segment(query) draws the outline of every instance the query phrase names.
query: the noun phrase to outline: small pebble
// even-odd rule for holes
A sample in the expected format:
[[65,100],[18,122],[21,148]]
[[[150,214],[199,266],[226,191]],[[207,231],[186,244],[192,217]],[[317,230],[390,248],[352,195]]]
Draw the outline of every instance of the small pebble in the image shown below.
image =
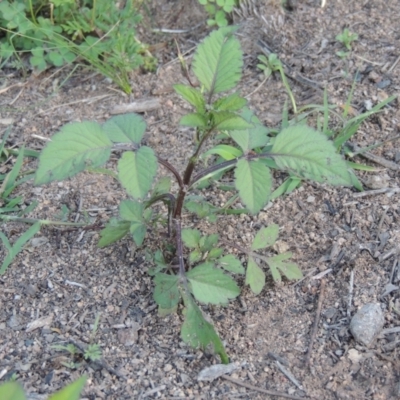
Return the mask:
[[170,372],[173,368],[174,367],[170,364],[166,364],[164,367],[164,372]]
[[353,317],[350,323],[350,330],[355,340],[367,347],[371,345],[383,328],[384,324],[384,317],[381,308],[380,304],[376,303],[368,303],[361,307]]

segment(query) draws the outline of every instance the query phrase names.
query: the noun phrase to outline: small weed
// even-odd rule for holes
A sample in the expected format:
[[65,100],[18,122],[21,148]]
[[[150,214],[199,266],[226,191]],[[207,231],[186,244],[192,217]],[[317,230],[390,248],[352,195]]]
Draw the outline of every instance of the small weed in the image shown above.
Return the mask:
[[338,51],[336,54],[341,58],[347,58],[351,50],[351,46],[352,42],[358,40],[358,35],[354,33],[352,33],[346,28],[345,28],[342,33],[338,34],[335,39],[339,42],[343,44],[347,51]]
[[294,113],[297,114],[297,106],[292,92],[286,76],[284,70],[282,63],[279,59],[277,55],[273,53],[271,53],[268,58],[263,55],[258,55],[258,60],[262,62],[261,64],[257,64],[257,67],[263,71],[267,79],[273,72],[277,71],[279,72],[283,83],[291,101],[293,108]]
[[120,9],[115,2],[106,0],[96,0],[88,1],[81,3],[69,0],[45,1],[33,0],[17,0],[13,2],[0,2],[0,29],[5,34],[0,40],[0,66],[10,63],[15,67],[24,67],[23,57],[24,53],[30,53],[29,62],[31,68],[41,71],[51,66],[59,67],[77,61],[82,60],[117,83],[125,92],[130,93],[129,73],[141,66],[151,70],[155,67],[154,58],[147,52],[146,47],[135,37],[135,28],[142,19],[133,2],[129,1]]
[[228,14],[232,11],[234,7],[238,5],[238,0],[198,0],[201,5],[203,5],[210,17],[207,21],[208,25],[212,26],[215,25],[219,27],[223,27],[228,25]]

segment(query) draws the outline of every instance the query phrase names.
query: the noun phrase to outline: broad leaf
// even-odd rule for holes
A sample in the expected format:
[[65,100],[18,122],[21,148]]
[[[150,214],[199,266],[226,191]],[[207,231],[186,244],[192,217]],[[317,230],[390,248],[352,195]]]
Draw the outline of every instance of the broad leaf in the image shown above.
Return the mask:
[[302,272],[299,267],[294,263],[286,262],[284,261],[292,257],[292,252],[286,252],[273,257],[268,258],[268,264],[272,274],[274,281],[279,282],[281,281],[281,272],[285,275],[288,280],[294,280],[301,279],[303,276]]
[[120,203],[119,210],[120,215],[121,219],[134,222],[142,221],[143,220],[143,216],[144,208],[143,204],[136,201],[129,200],[125,200]]
[[210,234],[212,235],[207,235],[202,237],[200,240],[199,245],[202,251],[205,252],[210,251],[213,247],[217,245],[219,239],[219,235],[217,234]]
[[272,183],[272,177],[269,168],[259,161],[249,161],[245,159],[240,159],[237,164],[235,171],[235,186],[239,193],[241,199],[250,212],[254,214],[258,213],[266,204],[271,191]]
[[206,304],[227,304],[229,299],[235,298],[240,294],[240,290],[235,281],[229,276],[225,274],[219,269],[215,268],[213,263],[204,263],[190,270],[186,275],[191,285],[191,289],[195,298],[199,301]]
[[214,352],[220,356],[222,363],[227,364],[230,362],[222,343],[215,330],[214,326],[205,319],[201,310],[194,300],[192,296],[183,285],[179,287],[185,306],[185,319],[181,329],[181,339],[192,347],[204,350],[210,345],[213,347]]
[[265,228],[260,229],[257,233],[252,244],[251,249],[253,250],[262,249],[273,245],[277,239],[278,238],[279,230],[279,226],[276,224],[272,224]]
[[215,110],[222,111],[237,111],[241,109],[246,106],[247,102],[246,98],[241,97],[236,93],[233,94],[225,97],[223,97],[219,99],[213,103],[213,107]]
[[194,106],[199,113],[204,113],[205,111],[205,101],[204,97],[201,92],[197,89],[185,85],[179,84],[173,86],[176,92],[192,105]]
[[212,114],[212,122],[214,129],[231,131],[234,130],[241,130],[253,127],[252,125],[240,116],[234,113],[227,111],[213,111]]
[[190,251],[189,258],[189,263],[192,265],[202,260],[203,254],[199,249],[196,249],[191,252]]
[[65,387],[55,394],[49,397],[49,400],[79,400],[80,398],[80,394],[86,382],[87,378],[83,375],[82,377]]
[[208,122],[206,118],[203,114],[199,113],[191,113],[182,117],[180,121],[180,125],[191,127],[196,127],[203,128],[207,127]]
[[246,271],[246,275],[245,284],[248,284],[253,292],[257,295],[260,294],[265,284],[265,274],[261,268],[257,264],[252,257],[249,257],[248,263]]
[[289,171],[303,178],[313,180],[319,182],[324,182],[335,185],[353,186],[353,181],[352,174],[349,170],[345,162],[337,152],[332,142],[328,140],[324,134],[318,132],[307,126],[293,126],[285,129],[279,133],[275,139],[272,149],[273,156],[278,167],[283,170]]
[[5,400],[26,400],[26,395],[25,397],[24,391],[22,387],[18,382],[10,381],[4,383],[0,385],[0,399]]
[[112,143],[102,129],[100,125],[94,122],[82,122],[80,123],[71,123],[64,126],[59,133],[55,134],[39,156],[39,166],[36,173],[35,181],[35,185],[45,184],[55,180],[62,180],[74,175],[88,167],[95,168],[103,164],[109,159],[111,151]]
[[152,185],[152,183],[157,171],[157,159],[152,149],[146,146],[144,146],[139,148],[136,152],[124,152],[118,163],[118,174],[120,181],[123,186],[132,197],[140,199],[145,197]]
[[110,140],[115,143],[129,143],[140,144],[145,132],[146,128],[146,123],[142,117],[137,114],[131,113],[113,117],[104,123],[102,127],[104,132],[105,132]]
[[229,254],[217,260],[217,264],[218,264],[227,271],[234,273],[240,274],[244,274],[245,270],[240,261],[236,257],[231,254]]
[[155,197],[169,192],[171,187],[171,181],[170,177],[161,177],[156,183],[152,192],[152,197]]
[[98,245],[100,247],[104,247],[117,241],[121,239],[126,235],[127,235],[130,229],[131,221],[118,221],[112,218],[107,224],[105,228],[101,230],[100,235],[100,239]]
[[230,89],[236,86],[241,77],[241,71],[243,63],[242,53],[239,42],[232,34],[233,28],[225,28],[211,33],[198,47],[193,60],[193,71],[198,79],[210,95],[216,94]]
[[154,293],[154,299],[161,309],[165,309],[169,310],[174,308],[177,306],[180,299],[180,294],[178,288],[178,281],[179,279],[177,275],[169,275],[162,273],[157,273],[154,279],[155,286]]
[[268,129],[264,126],[263,126],[259,120],[253,113],[249,108],[245,108],[241,114],[241,116],[249,123],[253,126],[245,130],[241,130],[237,129],[229,132],[230,137],[241,147],[244,152],[247,152],[256,148],[265,146],[268,142]]
[[195,229],[185,228],[186,229],[182,229],[182,239],[185,245],[190,248],[197,248],[199,245],[201,237],[201,232]]
[[206,157],[211,155],[215,155],[215,154],[220,156],[225,160],[231,160],[239,157],[243,154],[242,151],[230,145],[220,144],[214,147],[203,154],[202,157]]
[[147,228],[147,226],[142,222],[132,222],[130,226],[130,232],[132,236],[135,243],[138,247],[142,245],[146,234]]

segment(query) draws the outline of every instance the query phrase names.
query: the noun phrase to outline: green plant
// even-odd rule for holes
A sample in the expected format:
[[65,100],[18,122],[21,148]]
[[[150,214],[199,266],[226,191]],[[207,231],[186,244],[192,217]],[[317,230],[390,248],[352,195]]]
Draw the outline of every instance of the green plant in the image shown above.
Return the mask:
[[344,45],[347,50],[348,51],[338,51],[336,54],[341,58],[346,58],[351,50],[351,46],[352,42],[358,40],[358,35],[354,33],[352,33],[346,28],[345,28],[342,33],[338,34],[335,38],[336,40]]
[[294,113],[297,114],[297,106],[292,92],[286,76],[284,70],[282,63],[279,59],[277,55],[273,53],[271,53],[268,58],[263,55],[258,55],[258,60],[262,62],[261,64],[257,64],[257,67],[262,70],[267,78],[274,72],[277,71],[279,72],[283,83],[291,101],[293,108]]
[[59,0],[55,1],[41,0],[17,0],[13,2],[0,2],[0,30],[4,32],[4,37],[0,39],[0,65],[10,62],[16,67],[22,67],[23,63],[21,58],[23,53],[30,52],[29,62],[31,67],[40,71],[45,69],[49,66],[61,66],[78,60],[82,60],[117,83],[125,91],[130,94],[129,73],[140,66],[150,69],[155,67],[154,58],[147,52],[146,47],[135,37],[135,28],[141,19],[134,2],[129,1],[120,9],[115,2],[106,0],[93,0],[80,3],[72,0]]
[[[23,208],[24,198],[21,196],[12,197],[12,193],[22,184],[33,178],[34,171],[29,171],[21,174],[21,170],[25,157],[38,157],[39,153],[32,150],[23,148],[18,150],[7,148],[6,144],[10,131],[8,127],[0,143],[0,160],[3,165],[11,164],[15,155],[17,156],[13,165],[8,172],[4,174],[0,174],[0,219],[11,214],[18,216],[20,218],[32,211],[38,204],[36,201]],[[14,245],[11,245],[4,233],[0,231],[0,239],[7,251],[7,255],[4,259],[0,268],[0,276],[4,273],[17,254],[21,251],[23,247],[40,229],[40,224],[34,223],[20,238],[15,241]]]
[[[68,362],[63,362],[62,364],[67,367],[73,369],[79,368],[82,364],[82,362],[77,362],[76,359],[79,358],[82,353],[80,349],[74,343],[70,343],[66,345],[60,345],[56,344],[52,346],[53,349],[61,351],[65,351],[70,354],[71,360]],[[102,356],[102,353],[100,345],[95,343],[90,343],[83,351],[83,359],[87,361],[93,361],[95,362],[101,360]],[[92,342],[96,333],[100,319],[100,314],[98,314],[93,325],[90,341]]]
[[216,25],[219,27],[223,27],[228,25],[228,21],[227,14],[231,13],[234,7],[238,5],[238,0],[198,0],[201,5],[203,5],[210,17],[207,21],[208,25],[212,26]]
[[[84,376],[68,385],[64,388],[49,397],[49,400],[79,400],[81,392],[86,382],[87,378]],[[27,398],[22,387],[19,383],[15,382],[7,382],[0,385],[0,398],[3,400],[27,400]]]
[[[95,122],[68,123],[54,136],[40,155],[35,178],[36,185],[69,178],[86,169],[96,169],[108,161],[112,152],[122,152],[117,165],[118,179],[128,196],[119,205],[119,217],[111,219],[101,232],[99,246],[103,247],[115,242],[129,234],[137,246],[143,245],[149,227],[155,233],[160,226],[167,227],[168,239],[159,238],[159,250],[151,255],[154,267],[149,270],[155,281],[154,298],[161,314],[177,311],[182,301],[185,309],[181,335],[184,341],[194,347],[207,348],[211,345],[224,363],[228,363],[228,356],[212,324],[206,320],[197,302],[208,304],[226,304],[241,293],[233,274],[245,274],[245,282],[256,295],[263,289],[266,275],[263,265],[267,265],[274,280],[279,281],[282,275],[288,279],[296,279],[302,276],[297,265],[289,261],[291,253],[276,254],[266,253],[264,249],[271,246],[278,237],[278,226],[274,224],[262,228],[257,232],[249,249],[225,241],[216,234],[206,235],[193,228],[185,228],[182,218],[184,207],[199,217],[207,217],[211,220],[221,219],[226,214],[246,213],[257,214],[270,199],[273,183],[271,169],[287,171],[300,179],[309,179],[334,185],[360,186],[358,180],[326,136],[303,124],[287,126],[273,137],[246,105],[247,101],[236,92],[231,93],[241,78],[242,54],[238,40],[233,35],[235,28],[223,28],[212,33],[199,45],[193,60],[193,71],[201,85],[200,89],[180,84],[174,86],[176,92],[194,108],[195,112],[182,116],[180,124],[193,128],[193,149],[182,174],[166,160],[157,156],[153,149],[141,143],[147,125],[140,115],[130,114],[113,117],[101,125]],[[211,184],[232,195],[221,208],[208,203],[200,194]],[[169,178],[155,179],[160,165],[170,172],[176,183],[176,193]],[[225,249],[231,246],[248,257],[245,263]],[[165,204],[167,210],[165,215],[152,206],[160,202]],[[231,208],[238,199],[245,207]],[[222,175],[227,181],[219,184]]]

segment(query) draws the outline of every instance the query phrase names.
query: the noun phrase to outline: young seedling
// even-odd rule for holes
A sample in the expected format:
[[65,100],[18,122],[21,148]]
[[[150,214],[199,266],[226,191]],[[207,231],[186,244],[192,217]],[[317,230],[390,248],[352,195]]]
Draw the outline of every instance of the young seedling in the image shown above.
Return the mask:
[[284,70],[282,63],[278,57],[275,53],[271,53],[268,58],[263,55],[258,55],[258,60],[261,61],[261,64],[257,64],[257,67],[262,70],[267,79],[273,72],[278,71],[281,77],[283,83],[291,101],[293,109],[294,114],[297,114],[297,107],[295,99],[286,76]]
[[210,17],[207,21],[208,25],[212,26],[216,25],[219,27],[224,27],[228,25],[228,20],[227,15],[233,11],[234,7],[238,5],[238,0],[198,0],[201,5],[203,5]]
[[[162,315],[184,308],[181,338],[193,347],[205,349],[212,347],[224,363],[230,361],[211,321],[205,318],[198,302],[203,304],[224,305],[240,294],[240,288],[233,277],[237,274],[245,274],[245,281],[254,293],[259,294],[264,287],[266,272],[262,264],[267,264],[274,281],[280,280],[282,275],[288,279],[301,278],[301,270],[289,260],[291,253],[277,254],[266,254],[264,249],[271,246],[278,236],[278,225],[263,226],[256,234],[249,250],[226,242],[217,234],[205,235],[197,229],[185,227],[184,209],[222,224],[225,213],[247,212],[255,215],[270,201],[273,184],[271,169],[286,171],[299,178],[334,185],[354,186],[360,183],[327,137],[304,124],[284,127],[274,138],[246,105],[247,101],[236,92],[232,92],[240,80],[243,61],[239,42],[234,35],[235,28],[223,28],[211,33],[198,47],[193,59],[192,70],[202,87],[196,88],[180,84],[174,86],[176,92],[194,108],[193,112],[183,116],[179,124],[193,128],[193,140],[186,166],[182,173],[168,161],[157,155],[153,149],[142,143],[147,124],[140,115],[130,114],[113,117],[103,124],[85,121],[67,124],[56,134],[41,153],[35,179],[36,186],[69,178],[86,169],[96,169],[108,161],[112,152],[121,153],[117,167],[118,180],[128,195],[119,205],[119,216],[111,220],[101,232],[99,247],[107,246],[129,234],[138,247],[143,246],[149,226],[155,229],[161,224],[165,226],[168,239],[158,244],[160,249],[152,255],[154,267],[149,270],[155,281],[154,298]],[[210,183],[223,190],[233,193],[225,206],[219,207],[209,204],[201,195]],[[231,245],[241,253],[248,254],[247,263],[243,264],[238,257],[227,251]],[[175,187],[169,178],[157,178],[158,167],[164,167],[175,181]],[[153,205],[160,202],[166,205],[167,211],[165,215],[157,213]],[[244,207],[232,209],[237,199]],[[223,175],[225,179],[223,184],[218,183]]]
[[351,46],[352,42],[358,40],[358,35],[354,33],[352,33],[346,28],[345,28],[342,33],[341,33],[336,36],[336,40],[344,45],[344,47],[348,50],[346,51],[338,51],[336,54],[341,58],[346,58],[349,54],[351,50]]

